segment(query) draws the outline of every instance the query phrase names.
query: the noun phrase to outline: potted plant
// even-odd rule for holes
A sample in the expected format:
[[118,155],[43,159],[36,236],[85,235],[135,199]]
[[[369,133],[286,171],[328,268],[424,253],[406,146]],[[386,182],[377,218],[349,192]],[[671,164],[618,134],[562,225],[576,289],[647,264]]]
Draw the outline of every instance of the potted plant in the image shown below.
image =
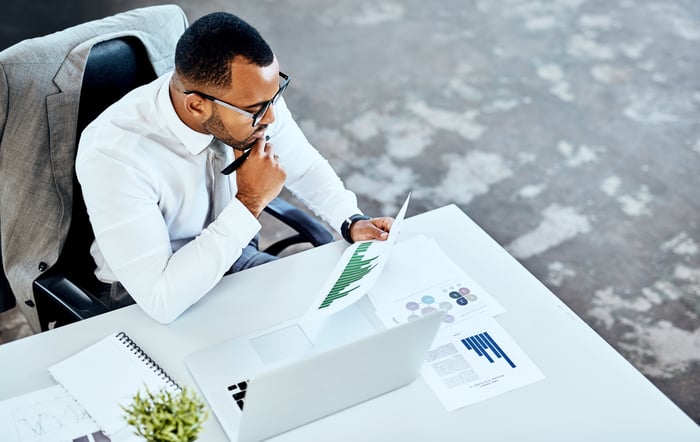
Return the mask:
[[186,388],[176,392],[165,390],[151,392],[147,387],[143,396],[139,390],[134,397],[130,406],[121,408],[126,412],[126,422],[135,429],[134,433],[144,438],[149,442],[192,442],[196,440],[203,427],[203,423],[208,417],[209,413],[205,405],[192,390]]

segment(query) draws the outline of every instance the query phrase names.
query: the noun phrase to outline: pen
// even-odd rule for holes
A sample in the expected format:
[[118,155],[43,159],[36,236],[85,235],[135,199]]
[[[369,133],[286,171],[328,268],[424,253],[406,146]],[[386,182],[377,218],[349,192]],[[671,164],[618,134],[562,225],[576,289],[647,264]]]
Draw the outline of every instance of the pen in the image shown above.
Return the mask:
[[[252,150],[252,147],[250,147],[238,158],[220,172],[225,175],[229,175],[242,165],[244,161],[248,158]],[[265,137],[265,141],[269,141],[270,138],[268,134]]]

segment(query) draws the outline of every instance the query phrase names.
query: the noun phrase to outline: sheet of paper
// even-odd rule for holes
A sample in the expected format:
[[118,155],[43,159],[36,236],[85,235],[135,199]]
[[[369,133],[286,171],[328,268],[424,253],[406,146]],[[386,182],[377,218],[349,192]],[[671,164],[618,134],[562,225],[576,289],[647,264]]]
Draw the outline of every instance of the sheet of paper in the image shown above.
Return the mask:
[[455,264],[434,241],[422,236],[418,236],[397,244],[382,274],[368,294],[378,316],[388,327],[415,319],[438,309],[446,311],[442,325],[421,372],[422,376],[449,412],[542,379],[543,375],[517,344],[492,317],[506,312],[503,306],[490,294]]
[[333,271],[302,320],[302,322],[312,321],[332,314],[354,303],[364,295],[376,281],[384,266],[398,237],[410,198],[410,193],[394,220],[388,239],[384,241],[367,241],[354,243],[345,250]]
[[88,414],[71,396],[60,384],[0,402],[0,440],[4,442],[84,442],[129,441],[141,440],[132,434],[120,434],[118,438],[109,438],[105,436]]
[[452,328],[441,331],[433,344],[421,372],[422,377],[435,393],[448,411],[454,410],[524,386],[545,378],[542,373],[508,334],[493,318],[481,317],[466,322],[460,329]]
[[442,328],[459,327],[460,322],[468,318],[479,316],[493,317],[506,311],[501,304],[460,268],[446,255],[436,242],[423,236],[417,236],[397,244],[381,275],[368,294],[380,318],[389,327],[398,323],[402,323],[439,309],[446,311]]

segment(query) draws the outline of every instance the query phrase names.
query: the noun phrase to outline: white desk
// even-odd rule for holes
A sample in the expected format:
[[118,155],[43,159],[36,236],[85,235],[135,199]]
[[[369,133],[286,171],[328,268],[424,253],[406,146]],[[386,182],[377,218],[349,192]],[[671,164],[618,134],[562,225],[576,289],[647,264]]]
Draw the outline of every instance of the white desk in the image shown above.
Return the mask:
[[[546,379],[448,414],[421,378],[406,387],[279,436],[276,441],[509,441],[520,440],[545,441],[700,441],[700,428],[473,222],[455,206],[448,206],[405,220],[399,241],[420,233],[435,239],[447,254],[508,310],[497,319],[542,371]],[[182,385],[197,386],[182,361],[185,355],[228,338],[278,323],[303,314],[346,246],[341,241],[225,278],[216,288],[171,325],[160,325],[146,316],[138,307],[132,306],[85,321],[0,346],[0,400],[55,384],[46,368],[114,331],[124,330]],[[202,441],[226,440],[213,414],[206,425]]]

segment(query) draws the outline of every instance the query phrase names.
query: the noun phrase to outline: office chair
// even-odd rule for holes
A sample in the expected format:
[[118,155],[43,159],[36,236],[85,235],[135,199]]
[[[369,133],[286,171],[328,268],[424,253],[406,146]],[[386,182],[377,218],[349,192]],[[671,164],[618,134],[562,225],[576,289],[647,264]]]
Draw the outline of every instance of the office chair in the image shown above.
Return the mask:
[[91,49],[98,42],[119,37],[135,36],[144,44],[154,71],[160,76],[172,68],[172,58],[176,42],[187,26],[187,19],[182,9],[175,5],[160,5],[137,9],[80,24],[45,36],[25,40],[0,51],[0,183],[0,255],[6,284],[0,283],[0,304],[4,308],[13,303],[24,314],[34,333],[42,330],[35,300],[33,281],[54,271],[68,236],[73,209],[74,166],[78,133],[77,124],[83,72]]
[[[47,330],[51,325],[57,327],[106,312],[108,308],[92,295],[100,283],[94,276],[95,264],[89,252],[94,237],[78,182],[73,169],[73,201],[72,218],[64,246],[60,253],[57,263],[33,282],[33,291],[41,330]],[[77,134],[108,106],[136,87],[155,79],[156,75],[143,45],[137,37],[126,36],[99,42],[92,47],[84,71],[79,99]],[[278,197],[264,210],[290,227],[297,233],[290,237],[282,239],[265,249],[267,253],[276,255],[290,245],[309,242],[314,247],[334,241],[334,237],[323,225],[305,212]],[[0,283],[5,279],[1,274]]]

